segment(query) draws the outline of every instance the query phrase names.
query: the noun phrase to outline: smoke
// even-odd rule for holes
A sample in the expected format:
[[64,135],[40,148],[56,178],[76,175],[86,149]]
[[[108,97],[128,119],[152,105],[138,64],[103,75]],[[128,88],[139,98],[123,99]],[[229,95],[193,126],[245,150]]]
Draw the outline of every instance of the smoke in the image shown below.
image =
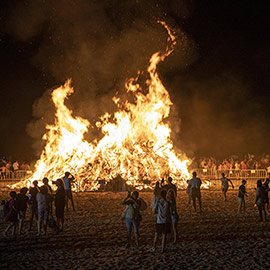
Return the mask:
[[[163,65],[163,69],[170,70],[177,66],[184,67],[193,61],[195,52],[192,42],[179,29],[178,22],[188,17],[192,11],[192,7],[188,1],[124,1],[108,1],[64,0],[54,1],[22,1],[16,4],[7,23],[7,32],[23,42],[39,41],[38,50],[31,61],[45,74],[53,77],[56,84],[61,84],[68,78],[72,78],[75,93],[71,96],[67,102],[68,107],[72,109],[74,114],[89,119],[92,124],[106,111],[113,112],[115,108],[111,100],[116,91],[123,93],[124,82],[127,78],[136,76],[138,70],[145,71],[150,57],[154,52],[165,49],[168,36],[166,31],[161,25],[157,24],[157,20],[164,20],[179,31],[179,39],[175,51]],[[33,121],[27,126],[27,131],[36,141],[34,146],[38,154],[44,146],[40,143],[45,129],[46,123],[52,123],[54,111],[53,103],[49,102],[51,89],[49,89],[43,95],[33,106]],[[98,135],[95,130],[90,129],[88,136],[89,140]],[[179,122],[176,110],[172,117],[174,123]]]

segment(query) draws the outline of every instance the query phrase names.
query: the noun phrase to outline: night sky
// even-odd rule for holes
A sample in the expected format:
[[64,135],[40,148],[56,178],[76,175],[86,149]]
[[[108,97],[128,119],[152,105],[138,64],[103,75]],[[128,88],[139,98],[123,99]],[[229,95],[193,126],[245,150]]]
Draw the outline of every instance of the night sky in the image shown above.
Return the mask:
[[[41,137],[45,130],[45,122],[52,123],[54,110],[50,100],[49,94],[53,88],[64,83],[67,78],[72,78],[75,91],[66,104],[73,110],[74,114],[89,119],[92,123],[107,110],[114,111],[111,99],[116,90],[122,91],[126,78],[136,76],[137,70],[145,70],[150,57],[155,52],[165,48],[167,39],[166,32],[156,21],[160,19],[165,21],[177,32],[178,40],[174,53],[159,66],[159,72],[163,82],[170,94],[174,104],[170,120],[173,131],[172,137],[176,146],[192,156],[211,155],[221,158],[229,155],[250,153],[261,154],[270,151],[269,137],[270,131],[270,106],[269,85],[270,55],[268,11],[266,4],[261,1],[143,1],[74,1],[1,1],[0,15],[1,25],[0,31],[1,83],[1,140],[0,154],[14,159],[34,161],[42,149]],[[92,131],[87,135],[90,140],[99,135],[96,131]]]

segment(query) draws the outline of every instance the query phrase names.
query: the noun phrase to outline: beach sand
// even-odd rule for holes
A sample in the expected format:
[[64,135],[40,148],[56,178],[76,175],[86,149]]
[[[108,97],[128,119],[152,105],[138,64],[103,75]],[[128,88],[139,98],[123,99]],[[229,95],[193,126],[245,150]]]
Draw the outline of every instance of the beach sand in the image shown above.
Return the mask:
[[[153,241],[155,226],[155,220],[150,207],[152,196],[152,192],[141,192],[139,196],[147,202],[148,208],[142,214],[142,221],[140,229],[140,249],[135,248],[135,242],[129,249],[125,248],[126,240],[126,231],[125,224],[121,218],[121,214],[124,208],[121,203],[127,193],[98,192],[94,193],[78,193],[74,195],[76,211],[65,212],[65,231],[57,235],[52,229],[48,229],[48,236],[36,236],[36,224],[32,232],[27,232],[28,224],[28,215],[26,222],[24,235],[11,237],[5,240],[2,236],[7,224],[2,222],[0,231],[1,235],[0,244],[0,269],[150,269],[270,269],[270,258],[269,254],[270,248],[270,221],[259,223],[257,210],[254,206],[255,190],[249,190],[249,196],[246,201],[247,205],[247,215],[237,215],[238,202],[236,190],[229,190],[228,195],[228,201],[224,202],[221,191],[202,190],[203,214],[194,213],[192,206],[187,207],[188,196],[185,191],[178,191],[177,206],[180,218],[178,225],[179,233],[179,240],[175,245],[168,243],[166,254],[160,254],[160,240],[156,252],[150,252]],[[1,199],[7,198],[8,190],[1,193]]]

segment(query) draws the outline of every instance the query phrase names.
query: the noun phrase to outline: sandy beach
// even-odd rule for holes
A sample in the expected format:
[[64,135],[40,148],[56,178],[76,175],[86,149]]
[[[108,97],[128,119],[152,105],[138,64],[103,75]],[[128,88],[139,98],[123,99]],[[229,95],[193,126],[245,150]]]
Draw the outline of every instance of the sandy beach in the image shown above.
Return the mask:
[[[147,202],[148,208],[142,214],[143,218],[140,230],[140,249],[135,248],[135,242],[131,248],[126,249],[126,231],[125,224],[121,219],[121,214],[124,208],[121,203],[127,193],[98,192],[94,193],[80,193],[74,194],[76,211],[65,212],[65,229],[63,233],[57,234],[50,228],[47,236],[36,236],[36,224],[32,232],[27,232],[28,224],[28,215],[26,220],[24,236],[12,236],[5,240],[2,236],[7,223],[1,222],[1,232],[0,252],[1,256],[0,269],[135,269],[270,269],[269,251],[270,247],[270,221],[258,223],[258,211],[254,207],[255,190],[248,190],[249,196],[247,200],[247,215],[237,215],[237,190],[229,190],[228,195],[228,201],[224,202],[221,191],[202,190],[203,214],[194,213],[192,206],[186,207],[188,199],[185,191],[178,191],[177,205],[180,218],[178,226],[179,232],[179,240],[175,245],[168,243],[166,254],[160,254],[160,241],[156,253],[149,252],[153,242],[155,218],[152,214],[150,206],[153,194],[149,192],[141,192],[139,196]],[[7,199],[8,190],[1,191],[1,199]]]

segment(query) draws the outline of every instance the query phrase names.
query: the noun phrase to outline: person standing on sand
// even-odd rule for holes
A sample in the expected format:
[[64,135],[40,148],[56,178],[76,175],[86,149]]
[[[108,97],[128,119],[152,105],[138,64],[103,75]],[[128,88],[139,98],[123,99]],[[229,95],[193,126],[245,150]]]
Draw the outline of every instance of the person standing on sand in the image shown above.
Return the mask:
[[234,188],[234,186],[231,180],[225,177],[225,173],[222,173],[222,179],[221,177],[222,187],[222,191],[224,195],[224,200],[227,201],[226,193],[227,193],[229,186],[229,182],[231,183],[233,190]]
[[[52,188],[49,184],[49,180],[46,176],[44,179],[43,177],[42,183],[43,181],[43,185],[47,187],[49,196],[51,196],[52,199],[54,197],[52,197],[53,195],[52,196],[53,191]],[[53,210],[52,207],[53,206],[52,201],[54,200],[51,200],[50,206],[50,210],[49,212],[50,214],[54,213],[51,211]]]
[[28,196],[26,196],[26,194],[28,190],[28,188],[24,187],[20,190],[20,193],[18,194],[16,199],[17,203],[17,208],[19,212],[18,216],[19,220],[19,234],[21,235],[22,233],[23,225],[26,213],[27,207],[27,205],[29,201]]
[[[192,200],[191,188],[188,186],[186,192],[187,193],[189,198],[188,201],[187,205],[185,206],[189,206]],[[189,184],[189,180],[187,180],[187,184]]]
[[177,226],[179,217],[177,212],[176,205],[176,201],[174,196],[175,194],[172,189],[168,193],[168,201],[170,205],[170,211],[172,227],[173,235],[174,239],[173,243],[175,244],[177,240],[178,234]]
[[49,214],[50,206],[50,200],[48,194],[48,190],[46,186],[42,186],[40,189],[40,191],[36,196],[37,205],[38,213],[38,224],[37,222],[38,228],[38,235],[40,235],[42,230],[42,224],[43,222],[44,231],[44,235],[46,235],[47,231],[47,223]]
[[126,247],[130,247],[130,243],[132,227],[133,225],[135,240],[136,246],[139,247],[139,227],[141,219],[140,210],[141,204],[140,200],[138,200],[139,195],[139,191],[134,191],[131,196],[130,190],[127,196],[122,203],[122,205],[126,205],[127,207],[125,214],[126,223],[127,231],[127,243]]
[[36,179],[34,182],[33,180],[33,187],[30,188],[29,195],[28,194],[29,200],[30,218],[29,227],[29,231],[31,231],[32,227],[33,220],[34,216],[37,220],[37,205],[36,196],[39,191],[38,182]]
[[161,188],[158,181],[157,181],[155,185],[154,192],[153,191],[154,195],[154,196],[152,200],[151,207],[154,212],[154,208],[156,203],[160,198]]
[[159,236],[162,235],[162,246],[161,253],[164,253],[166,246],[166,240],[167,236],[171,231],[171,224],[170,222],[171,218],[170,209],[170,205],[168,201],[166,199],[166,191],[162,189],[161,194],[161,198],[156,204],[154,213],[157,213],[157,218],[156,229],[153,246],[151,250],[153,252],[155,252],[158,239]]
[[242,207],[243,207],[243,211],[245,214],[246,210],[245,201],[245,197],[248,197],[245,186],[246,184],[246,180],[242,180],[242,185],[239,186],[238,200],[239,202],[238,213],[239,215],[242,211]]
[[62,180],[63,180],[65,188],[66,196],[66,208],[68,212],[68,202],[70,199],[72,204],[73,210],[74,212],[75,210],[75,209],[74,205],[72,192],[71,187],[72,182],[74,181],[75,177],[70,174],[69,172],[65,172],[65,175]]
[[262,185],[262,181],[260,180],[258,180],[257,183],[256,198],[255,202],[255,206],[257,205],[259,212],[259,214],[260,220],[258,221],[262,222],[263,220],[263,213],[264,215],[264,219],[266,222],[265,200],[265,191]]
[[165,187],[167,193],[171,190],[173,190],[175,194],[175,199],[177,196],[177,189],[176,184],[175,186],[172,182],[172,177],[168,177],[168,183]]
[[200,189],[202,182],[200,178],[197,178],[197,173],[195,172],[192,173],[193,177],[193,178],[189,180],[188,186],[187,189],[190,189],[192,197],[193,205],[195,212],[197,212],[196,205],[196,197],[198,200],[199,204],[200,212],[202,212],[201,192]]
[[63,232],[64,218],[65,198],[65,191],[62,179],[57,179],[56,183],[57,189],[55,197],[55,210],[57,221],[57,226],[59,231],[62,232]]
[[269,193],[268,195],[269,191],[269,185],[270,179],[268,178],[267,178],[264,183],[263,185],[265,192],[265,202],[267,211],[269,212]]
[[10,222],[10,223],[4,232],[4,237],[6,238],[8,233],[10,229],[12,229],[12,233],[13,237],[15,235],[16,227],[16,226],[18,222],[18,213],[16,201],[16,193],[15,191],[11,191],[9,194],[11,198],[8,203],[8,209],[9,209],[7,214],[4,220]]

